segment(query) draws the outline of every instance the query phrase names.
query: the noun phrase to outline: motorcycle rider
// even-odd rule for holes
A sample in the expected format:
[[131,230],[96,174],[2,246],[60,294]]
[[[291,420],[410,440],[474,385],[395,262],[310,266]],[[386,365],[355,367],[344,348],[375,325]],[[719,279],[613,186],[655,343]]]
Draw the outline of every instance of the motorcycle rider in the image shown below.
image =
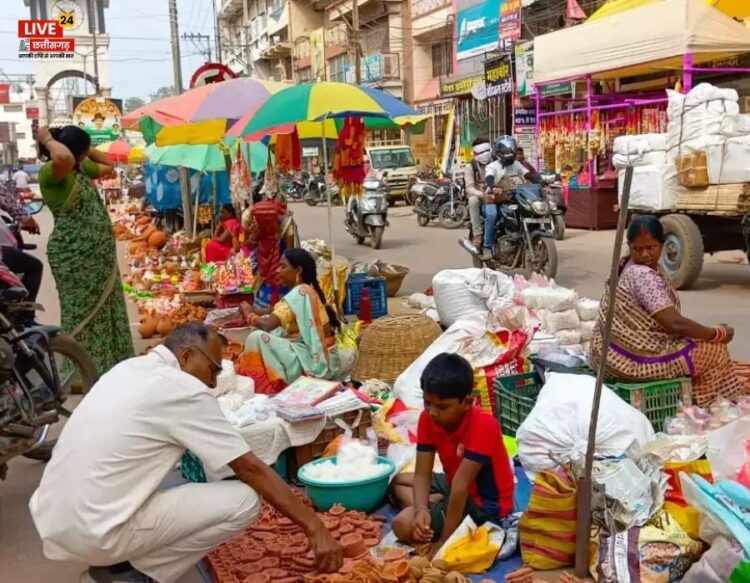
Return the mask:
[[517,152],[518,148],[516,140],[511,136],[506,135],[496,140],[494,148],[495,160],[486,166],[485,178],[486,186],[486,191],[483,208],[485,224],[482,259],[488,260],[493,257],[492,249],[494,244],[497,225],[498,205],[507,202],[509,193],[517,184],[525,181],[538,182],[538,176],[528,171],[526,167],[517,160]]
[[468,205],[473,237],[471,243],[478,253],[482,245],[483,225],[481,211],[486,189],[485,177],[487,165],[492,161],[492,148],[488,138],[477,138],[472,145],[473,160],[464,167],[464,178],[466,193],[468,197]]

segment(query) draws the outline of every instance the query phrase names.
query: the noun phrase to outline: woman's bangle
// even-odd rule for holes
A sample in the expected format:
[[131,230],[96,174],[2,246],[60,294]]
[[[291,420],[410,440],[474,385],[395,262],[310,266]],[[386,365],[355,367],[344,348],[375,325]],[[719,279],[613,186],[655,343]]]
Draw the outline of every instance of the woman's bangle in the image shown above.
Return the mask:
[[257,314],[252,314],[250,317],[248,322],[250,327],[254,327],[259,317]]
[[722,326],[718,326],[714,328],[714,335],[710,342],[715,343],[725,343],[727,336],[727,332]]

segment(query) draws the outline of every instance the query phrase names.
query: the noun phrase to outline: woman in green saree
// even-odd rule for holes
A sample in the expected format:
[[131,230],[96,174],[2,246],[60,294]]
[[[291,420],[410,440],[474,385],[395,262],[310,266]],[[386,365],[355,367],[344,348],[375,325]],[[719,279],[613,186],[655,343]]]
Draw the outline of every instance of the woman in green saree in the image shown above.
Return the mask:
[[124,297],[121,291],[115,239],[108,213],[91,179],[111,174],[113,168],[105,154],[92,148],[89,135],[77,126],[67,126],[63,128],[40,128],[38,134],[41,158],[48,160],[39,171],[39,184],[44,201],[53,213],[54,229],[49,240],[47,250],[48,259],[57,287],[61,306],[62,328],[85,347],[97,365],[98,373],[102,374],[119,362],[134,355],[132,340]]
[[243,303],[242,311],[247,323],[256,328],[247,338],[244,349],[238,360],[238,372],[253,378],[256,393],[276,394],[302,375],[325,379],[335,379],[340,371],[335,332],[341,326],[334,310],[326,302],[317,278],[315,259],[304,249],[288,249],[281,260],[279,274],[281,285],[291,290],[272,308],[255,308]]

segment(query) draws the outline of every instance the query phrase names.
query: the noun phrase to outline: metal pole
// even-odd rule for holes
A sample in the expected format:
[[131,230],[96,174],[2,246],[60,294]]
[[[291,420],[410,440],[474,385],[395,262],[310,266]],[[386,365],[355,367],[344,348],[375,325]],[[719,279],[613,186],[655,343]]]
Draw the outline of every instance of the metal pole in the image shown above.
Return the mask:
[[592,75],[588,74],[586,78],[586,124],[587,136],[586,141],[587,145],[587,149],[586,153],[588,161],[589,184],[589,188],[594,188],[595,184],[594,177],[595,168],[594,167],[594,160],[589,142],[592,128],[592,115],[593,109],[592,105],[593,91],[593,82]]
[[620,202],[618,222],[609,278],[607,285],[609,289],[609,301],[604,326],[602,342],[602,352],[597,373],[588,437],[584,474],[578,481],[575,572],[577,577],[587,577],[589,564],[589,545],[591,521],[591,496],[592,488],[591,479],[596,441],[596,434],[602,390],[615,307],[615,296],[619,280],[619,266],[628,210],[633,173],[633,167],[629,165],[626,169],[622,196]]
[[176,0],[168,0],[170,25],[170,32],[172,48],[173,74],[174,80],[175,91],[178,95],[183,92],[183,85],[181,67],[181,59],[179,39],[179,30],[177,8]]
[[95,0],[88,0],[88,8],[89,30],[92,36],[93,57],[94,69],[94,74],[95,94],[99,95],[100,90],[97,48],[97,19],[95,5]]
[[[219,22],[217,17],[216,6],[216,0],[212,0],[212,6],[214,26],[215,40],[216,48],[217,60],[220,64],[222,61],[222,52],[220,32]],[[242,4],[245,4],[244,0]]]
[[327,116],[323,118],[322,125],[323,159],[323,170],[324,174],[323,179],[326,189],[329,235],[329,244],[331,251],[332,279],[335,303],[338,305],[336,294],[338,289],[336,273],[335,258],[335,244],[333,230],[333,221],[330,189],[327,181],[328,171],[328,160],[326,134],[326,130]]
[[692,53],[686,53],[683,57],[683,89],[686,94],[692,89],[693,81],[693,69],[694,59]]
[[362,82],[361,75],[361,50],[359,38],[359,11],[358,0],[352,0],[352,30],[354,48],[355,81],[358,86]]

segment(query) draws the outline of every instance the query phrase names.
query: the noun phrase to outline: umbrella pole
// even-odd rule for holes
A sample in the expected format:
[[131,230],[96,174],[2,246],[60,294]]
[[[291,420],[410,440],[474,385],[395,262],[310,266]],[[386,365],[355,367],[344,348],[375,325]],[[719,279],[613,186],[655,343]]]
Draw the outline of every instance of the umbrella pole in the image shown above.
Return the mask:
[[334,302],[338,305],[337,296],[338,288],[335,263],[335,246],[333,230],[333,223],[331,199],[331,195],[329,186],[327,182],[328,164],[328,160],[326,136],[326,129],[327,115],[322,122],[322,136],[323,158],[323,178],[326,190],[327,204],[329,239],[329,243],[331,251],[332,282],[334,294]]
[[591,501],[592,485],[591,481],[596,441],[596,434],[601,397],[615,308],[615,293],[619,280],[619,266],[628,210],[633,173],[633,166],[627,166],[625,173],[624,185],[620,203],[618,222],[608,285],[610,292],[603,332],[602,347],[596,381],[589,430],[584,473],[578,482],[575,569],[576,576],[582,578],[587,576],[589,563],[589,544],[591,524]]
[[[198,215],[199,214],[198,210],[200,199],[200,189],[201,181],[199,178],[196,191],[195,206],[194,215],[193,232],[194,236],[197,235]],[[203,173],[198,173],[201,174]]]

